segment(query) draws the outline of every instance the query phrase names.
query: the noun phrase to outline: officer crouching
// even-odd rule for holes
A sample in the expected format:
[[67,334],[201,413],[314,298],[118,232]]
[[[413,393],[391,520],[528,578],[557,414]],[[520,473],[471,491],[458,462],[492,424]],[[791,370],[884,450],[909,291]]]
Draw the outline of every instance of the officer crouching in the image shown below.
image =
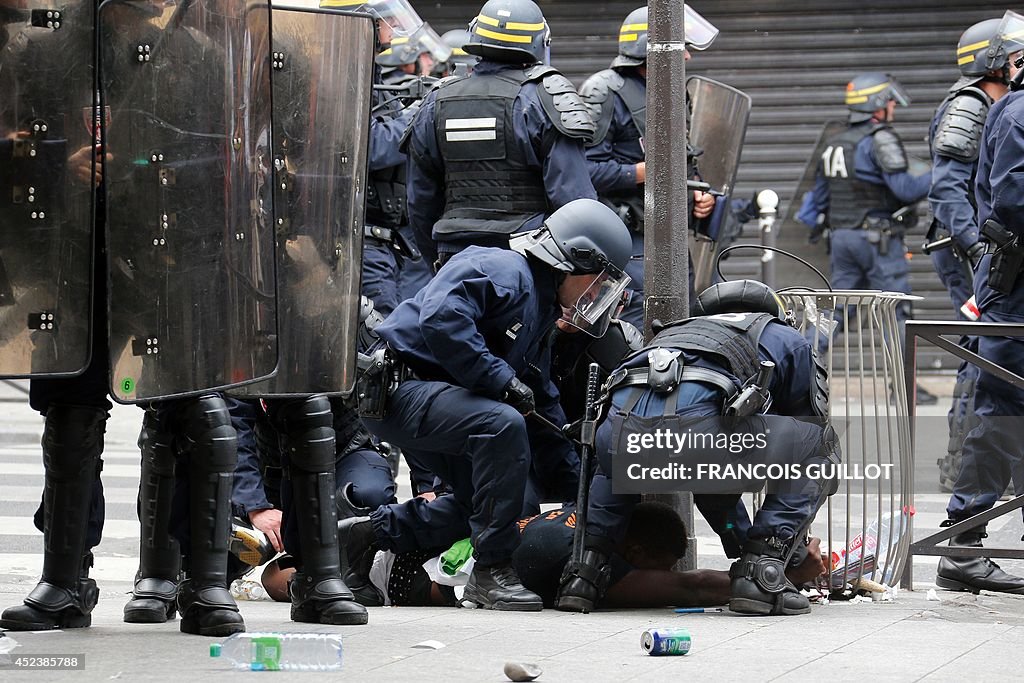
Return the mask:
[[[582,560],[567,567],[555,606],[561,611],[589,612],[595,608],[607,586],[613,549],[623,541],[631,514],[641,499],[640,493],[613,492],[613,471],[617,489],[624,482],[617,476],[629,463],[623,441],[646,430],[649,436],[653,418],[663,424],[698,419],[708,433],[751,432],[742,426],[764,421],[764,414],[773,414],[770,428],[758,431],[771,434],[760,454],[746,448],[740,458],[821,466],[838,462],[839,452],[834,430],[827,424],[828,406],[827,373],[809,342],[789,322],[790,318],[776,293],[760,282],[744,280],[715,284],[696,298],[695,317],[665,325],[648,345],[625,360],[604,385],[610,402],[608,416],[597,430],[596,445],[599,467],[591,485]],[[739,487],[727,487],[722,493],[695,492],[694,503],[720,537],[728,556],[738,558],[731,569],[731,611],[747,614],[795,615],[810,612],[809,602],[786,577],[786,571],[802,564],[807,552],[806,530],[825,497],[834,492],[835,480],[822,480],[805,487],[768,491],[751,524],[740,502]],[[689,465],[708,461],[704,447],[691,447],[676,456]]]
[[[415,456],[451,486],[454,493],[429,502],[419,499],[378,508],[369,516],[343,521],[338,529],[352,565],[353,591],[368,574],[367,559],[378,549],[402,552],[448,546],[470,534],[477,562],[464,597],[488,609],[534,611],[542,609],[541,597],[523,587],[510,561],[520,539],[517,529],[530,467],[530,449],[526,417],[535,410],[535,391],[541,400],[552,399],[553,387],[530,368],[545,362],[549,332],[563,314],[584,331],[599,337],[630,278],[622,272],[632,252],[629,230],[612,210],[592,199],[578,199],[554,212],[539,229],[513,237],[509,250],[474,246],[452,257],[424,289],[401,305],[378,327],[377,374],[365,374],[357,389],[364,424],[376,436]],[[371,406],[376,396],[386,399],[385,406]]]

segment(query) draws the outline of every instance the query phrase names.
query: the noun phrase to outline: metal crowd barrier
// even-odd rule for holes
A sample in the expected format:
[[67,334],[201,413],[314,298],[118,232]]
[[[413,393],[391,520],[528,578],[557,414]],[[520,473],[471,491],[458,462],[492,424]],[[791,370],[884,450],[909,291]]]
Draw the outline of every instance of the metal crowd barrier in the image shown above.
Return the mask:
[[828,590],[838,592],[865,579],[892,586],[907,562],[913,509],[911,421],[900,325],[896,313],[898,307],[918,298],[906,294],[865,290],[837,291],[800,290],[780,293],[796,317],[799,330],[820,349],[826,349],[830,394],[830,417],[840,439],[845,473],[836,494],[827,499],[811,526],[810,533],[823,539],[823,550],[830,558]]
[[[1024,388],[1023,377],[963,347],[945,336],[981,336],[1024,337],[1024,324],[998,324],[978,322],[924,321],[908,321],[906,325],[905,355],[908,360],[905,370],[904,391],[913,397],[916,380],[916,360],[919,337],[962,360],[968,362],[1018,388]],[[986,548],[939,545],[954,536],[1009,513],[1024,506],[1024,494],[1018,491],[1017,497],[923,538],[909,543],[905,565],[902,575],[901,586],[906,589],[913,588],[913,573],[912,560],[914,555],[1024,559],[1024,549]],[[912,399],[908,408],[911,421],[916,416],[915,404]],[[913,457],[914,433],[911,429],[911,454]],[[911,469],[911,493],[913,492],[912,467]],[[912,537],[908,533],[908,542]]]

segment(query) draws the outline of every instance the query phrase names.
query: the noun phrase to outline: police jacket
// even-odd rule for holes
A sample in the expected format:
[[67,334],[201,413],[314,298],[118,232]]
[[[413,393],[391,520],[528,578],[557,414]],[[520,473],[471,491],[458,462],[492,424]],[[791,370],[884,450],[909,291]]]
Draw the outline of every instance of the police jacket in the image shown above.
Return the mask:
[[935,227],[944,227],[964,249],[970,248],[979,238],[974,192],[975,177],[983,127],[993,100],[983,91],[972,86],[951,93],[938,108],[931,123],[929,135],[932,160],[932,182],[928,198],[935,221]]
[[1019,163],[1024,156],[1024,90],[1008,94],[991,106],[984,131],[979,155],[975,193],[978,208],[977,217],[980,226],[989,219],[993,219],[1019,235],[1024,234],[1024,214],[1019,210],[1024,201],[1024,167]]
[[931,181],[930,174],[915,176],[909,173],[909,163],[901,141],[894,131],[887,125],[870,121],[851,125],[842,133],[829,140],[822,156],[819,160],[815,187],[806,197],[797,218],[808,225],[815,226],[819,213],[826,213],[833,229],[859,228],[867,217],[889,218],[898,208],[921,200],[927,195]]
[[434,241],[497,244],[511,233],[537,228],[548,213],[577,198],[597,199],[587,169],[583,146],[594,130],[587,110],[569,81],[549,67],[501,64],[484,60],[467,76],[447,79],[425,98],[411,125],[405,145],[410,158],[408,173],[408,201],[410,221],[419,248],[430,258],[437,256]]
[[416,296],[401,303],[377,329],[377,333],[420,379],[447,382],[499,401],[508,382],[517,375],[538,391],[551,393],[551,387],[538,385],[539,373],[530,371],[530,364],[540,368],[551,361],[546,338],[562,312],[556,298],[561,275],[548,267],[510,250],[472,246],[454,256]]

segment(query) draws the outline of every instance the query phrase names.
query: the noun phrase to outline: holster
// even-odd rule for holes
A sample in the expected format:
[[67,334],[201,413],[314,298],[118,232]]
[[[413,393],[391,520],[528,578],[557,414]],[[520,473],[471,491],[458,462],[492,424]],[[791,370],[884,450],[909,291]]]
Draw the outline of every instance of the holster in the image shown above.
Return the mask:
[[988,280],[988,287],[1002,294],[1008,295],[1012,292],[1024,263],[1024,243],[1019,236],[1008,230],[996,221],[989,218],[982,227],[981,231],[983,236],[995,247],[993,252],[991,245],[989,251],[993,254],[990,265]]
[[389,398],[403,381],[413,377],[413,374],[388,346],[382,346],[367,356],[360,354],[360,372],[356,385],[357,411],[360,418],[380,420],[387,416]]

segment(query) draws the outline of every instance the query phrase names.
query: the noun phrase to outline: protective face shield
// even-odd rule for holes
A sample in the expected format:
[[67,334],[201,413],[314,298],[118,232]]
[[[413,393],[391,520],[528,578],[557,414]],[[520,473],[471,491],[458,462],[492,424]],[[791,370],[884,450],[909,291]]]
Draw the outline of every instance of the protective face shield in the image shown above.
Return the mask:
[[714,41],[719,33],[717,28],[687,4],[684,10],[684,21],[685,43],[688,48],[698,51],[702,51],[708,48]]
[[397,36],[393,38],[391,44],[378,55],[375,60],[377,64],[387,67],[394,67],[416,63],[421,55],[428,55],[433,62],[427,66],[431,66],[437,62],[445,62],[451,55],[451,50],[429,24],[425,24],[412,36]]
[[630,277],[623,272],[609,267],[597,275],[591,285],[584,291],[573,305],[564,311],[562,322],[596,338],[602,337],[607,329],[612,318],[622,300],[623,294],[630,281]]
[[320,0],[319,7],[368,12],[389,27],[392,37],[397,36],[411,36],[416,33],[424,23],[417,13],[407,0]]
[[1009,55],[1024,49],[1024,16],[1009,9],[1003,16],[992,45],[986,53],[986,67],[990,70],[1001,68],[1008,62]]

